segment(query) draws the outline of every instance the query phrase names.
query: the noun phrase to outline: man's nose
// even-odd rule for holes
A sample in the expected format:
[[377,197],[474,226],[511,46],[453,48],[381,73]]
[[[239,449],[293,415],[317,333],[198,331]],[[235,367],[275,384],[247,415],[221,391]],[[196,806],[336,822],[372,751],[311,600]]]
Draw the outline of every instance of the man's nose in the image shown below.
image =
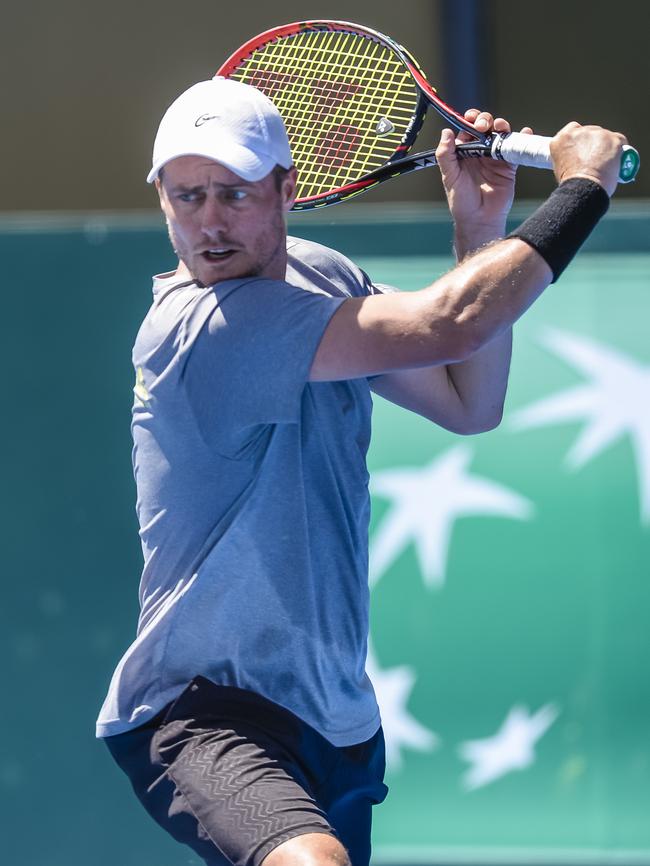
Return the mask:
[[201,230],[209,237],[217,239],[220,234],[228,232],[228,218],[227,207],[216,197],[211,196],[206,198],[204,205],[201,211]]

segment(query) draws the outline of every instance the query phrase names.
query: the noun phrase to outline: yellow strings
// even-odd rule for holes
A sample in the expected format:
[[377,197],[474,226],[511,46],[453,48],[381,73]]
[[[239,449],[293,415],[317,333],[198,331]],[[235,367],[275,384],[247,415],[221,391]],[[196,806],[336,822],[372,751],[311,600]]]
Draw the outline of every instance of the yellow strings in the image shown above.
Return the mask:
[[[305,32],[276,40],[255,51],[231,76],[256,86],[272,99],[284,119],[299,175],[298,198],[313,196],[352,181],[385,163],[395,151],[415,110],[417,91],[410,74],[400,59],[387,47],[363,35],[333,31],[329,32]],[[384,117],[395,127],[389,134],[377,135],[377,124]]]

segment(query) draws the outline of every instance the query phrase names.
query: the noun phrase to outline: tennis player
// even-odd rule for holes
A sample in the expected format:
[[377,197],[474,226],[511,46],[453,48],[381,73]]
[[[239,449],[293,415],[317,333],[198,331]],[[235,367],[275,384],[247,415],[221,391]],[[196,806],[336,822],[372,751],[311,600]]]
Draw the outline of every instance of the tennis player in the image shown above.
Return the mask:
[[[366,462],[373,391],[455,432],[476,433],[499,424],[508,379],[512,324],[565,267],[604,212],[616,186],[623,136],[596,127],[568,124],[551,145],[559,187],[513,235],[502,239],[514,189],[514,169],[492,160],[456,161],[453,132],[444,130],[437,153],[455,230],[458,266],[423,291],[402,294],[376,283],[336,251],[286,236],[285,215],[293,202],[296,174],[281,117],[265,96],[244,84],[217,78],[191,87],[172,104],[159,124],[148,181],[155,183],[179,264],[174,272],[154,277],[153,302],[135,342],[134,463],[144,561],[137,637],[117,666],[96,728],[147,810],[174,838],[190,846],[209,866],[317,866],[368,866],[372,805],[384,800],[384,747],[376,698],[365,671],[368,624],[367,539],[369,508]],[[484,131],[510,129],[506,121],[472,109],[465,116]]]

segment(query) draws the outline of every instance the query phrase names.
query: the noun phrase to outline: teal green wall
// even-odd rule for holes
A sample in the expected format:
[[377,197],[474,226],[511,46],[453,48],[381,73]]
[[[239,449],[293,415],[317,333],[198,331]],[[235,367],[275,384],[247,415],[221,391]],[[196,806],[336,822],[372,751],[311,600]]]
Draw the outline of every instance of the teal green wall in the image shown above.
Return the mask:
[[[649,320],[650,254],[585,254],[517,327],[510,391],[502,426],[489,434],[461,439],[383,403],[376,407],[376,434],[369,464],[376,488],[370,550],[386,541],[390,554],[373,590],[373,646],[379,667],[389,676],[406,667],[408,688],[397,706],[439,739],[428,744],[397,720],[396,741],[405,745],[388,778],[392,791],[376,825],[376,852],[383,860],[486,863],[650,863],[650,716],[648,611],[650,607],[650,359]],[[505,771],[491,782],[469,790],[463,742],[490,739],[490,755],[507,751]],[[494,738],[515,706],[526,707],[519,753],[516,732],[498,750]],[[544,401],[555,421],[528,427],[516,422],[524,409]],[[420,285],[424,274],[447,263],[434,259],[410,259],[407,280]],[[448,549],[438,572],[432,568],[441,545],[436,531],[449,517]],[[530,766],[519,767],[535,717],[550,726],[530,739]],[[395,260],[372,262],[387,280],[397,280],[401,268]],[[426,471],[437,473],[417,497],[406,485]],[[583,462],[567,460],[580,442],[594,446]],[[416,546],[428,537],[439,541],[419,559]],[[408,476],[389,487],[386,474],[398,471]],[[397,542],[390,534],[402,516],[403,535]]]
[[[372,648],[385,702],[392,683],[393,706],[402,712],[401,734],[389,708],[394,756],[387,776],[392,794],[376,814],[377,862],[650,864],[650,696],[649,685],[650,521],[642,519],[640,494],[650,475],[650,254],[650,216],[615,212],[599,227],[590,247],[517,326],[511,386],[502,427],[479,437],[457,438],[378,400],[370,462],[376,482],[371,543],[375,555],[396,513],[396,499],[386,494],[387,472],[399,470],[421,480],[423,467],[457,459],[469,484],[490,486],[484,502],[451,521],[447,552],[435,586],[425,583],[432,552],[419,561],[411,537],[393,547],[373,591]],[[131,343],[148,304],[150,274],[174,263],[161,227],[96,221],[83,224],[0,225],[0,250],[4,267],[3,578],[0,637],[5,671],[0,720],[0,800],[3,818],[3,861],[24,866],[177,866],[198,863],[150,823],[92,730],[113,667],[134,634],[140,561],[130,464]],[[450,265],[445,220],[400,218],[398,229],[376,219],[364,227],[338,222],[333,211],[326,221],[295,222],[293,230],[342,246],[379,280],[410,289],[424,285]],[[522,705],[525,720],[541,712],[547,726],[532,747],[532,763],[471,791],[462,785],[469,765],[460,752],[463,742],[493,738],[514,706]],[[608,405],[622,418],[620,431],[606,431],[582,465],[571,468],[566,458],[592,424],[588,419],[596,365],[604,377],[620,364]],[[569,404],[585,411],[544,426],[516,425],[522,409],[581,387]],[[451,485],[423,500],[434,536],[437,505],[449,514]],[[625,391],[636,374],[637,404]],[[495,506],[496,487],[506,492]]]

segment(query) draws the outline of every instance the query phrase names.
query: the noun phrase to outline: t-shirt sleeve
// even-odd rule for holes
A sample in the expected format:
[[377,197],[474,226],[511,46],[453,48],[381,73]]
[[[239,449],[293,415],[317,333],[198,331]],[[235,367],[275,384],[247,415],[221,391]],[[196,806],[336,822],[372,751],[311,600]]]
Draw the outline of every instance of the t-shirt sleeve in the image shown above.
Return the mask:
[[318,287],[320,279],[332,289],[332,285],[345,297],[356,297],[397,292],[395,287],[373,281],[364,270],[353,261],[338,251],[313,242],[290,237],[288,247],[290,254],[290,269],[299,279],[303,279]]
[[345,299],[303,289],[281,281],[251,279],[219,296],[220,286],[213,288],[218,300],[195,338],[185,363],[183,377],[190,406],[205,439],[226,443],[235,443],[253,432],[257,425],[295,422],[299,416],[301,398],[319,342],[333,314]]

